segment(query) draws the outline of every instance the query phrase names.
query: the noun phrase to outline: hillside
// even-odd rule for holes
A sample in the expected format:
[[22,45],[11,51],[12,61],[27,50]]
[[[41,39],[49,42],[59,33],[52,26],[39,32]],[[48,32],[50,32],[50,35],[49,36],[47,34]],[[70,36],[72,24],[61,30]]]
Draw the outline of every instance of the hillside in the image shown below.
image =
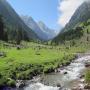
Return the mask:
[[[28,37],[28,39],[34,39],[38,38],[36,34],[28,27],[27,28],[27,24],[26,26],[25,24],[21,19],[17,13],[15,11],[9,4],[6,0],[0,0],[0,15],[3,17],[5,25],[9,28],[9,31],[11,28],[13,33],[15,30],[15,29],[20,28],[22,28],[22,32],[24,32],[24,36]],[[14,38],[15,38],[13,34],[12,36]]]
[[90,1],[88,1],[90,0],[86,1],[81,5],[79,7],[75,12],[73,16],[71,18],[69,22],[69,24],[68,22],[62,32],[65,31],[69,30],[70,29],[71,29],[79,24],[79,23],[87,21],[89,18],[90,20]]
[[86,39],[87,37],[89,41],[90,35],[90,34],[86,33],[86,34],[84,33],[89,31],[86,31],[90,29],[89,26],[90,28],[90,19],[89,21],[90,17],[90,1],[87,1],[85,2],[77,9],[69,22],[60,33],[53,41],[54,42],[58,43],[57,44],[61,43],[65,43],[67,40],[69,42],[74,40],[74,42],[75,40],[77,44],[79,40],[81,43],[81,41],[84,42],[88,40]]
[[39,20],[38,25],[43,32],[47,34],[49,40],[53,39],[57,34],[57,31],[53,29],[48,28],[41,20],[40,22]]
[[26,16],[21,16],[22,19],[28,27],[30,27],[38,36],[41,40],[47,40],[47,35],[42,31],[41,30],[37,23],[34,21],[32,17]]

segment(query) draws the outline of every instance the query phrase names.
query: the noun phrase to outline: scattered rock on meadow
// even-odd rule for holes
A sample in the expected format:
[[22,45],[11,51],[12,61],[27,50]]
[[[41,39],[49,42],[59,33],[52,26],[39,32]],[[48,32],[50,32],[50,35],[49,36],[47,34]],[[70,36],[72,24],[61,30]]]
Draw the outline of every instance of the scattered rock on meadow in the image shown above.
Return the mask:
[[6,53],[4,52],[0,52],[0,57],[6,57]]

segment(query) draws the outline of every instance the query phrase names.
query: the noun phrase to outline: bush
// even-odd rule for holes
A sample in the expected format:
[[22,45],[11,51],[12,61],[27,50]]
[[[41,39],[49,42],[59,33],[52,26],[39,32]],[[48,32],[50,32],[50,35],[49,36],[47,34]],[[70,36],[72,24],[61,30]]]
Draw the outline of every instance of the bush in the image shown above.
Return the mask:
[[0,86],[5,86],[7,82],[7,79],[4,77],[3,76],[0,80]]
[[86,73],[85,77],[86,83],[90,84],[90,69],[86,71]]
[[49,65],[44,67],[44,71],[42,72],[46,73],[50,73],[54,71],[54,69],[53,65]]
[[29,70],[25,71],[24,71],[17,74],[17,79],[21,80],[25,80],[32,79],[33,76],[30,74],[32,72]]
[[16,82],[14,82],[16,81],[12,79],[8,79],[7,84],[8,86],[15,87]]

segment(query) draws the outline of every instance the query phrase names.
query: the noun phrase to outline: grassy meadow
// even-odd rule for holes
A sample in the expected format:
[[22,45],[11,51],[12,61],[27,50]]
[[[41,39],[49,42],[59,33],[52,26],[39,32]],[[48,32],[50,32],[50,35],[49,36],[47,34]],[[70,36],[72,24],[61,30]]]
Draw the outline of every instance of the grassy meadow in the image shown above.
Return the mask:
[[52,72],[57,68],[61,66],[67,65],[70,64],[70,63],[75,57],[77,53],[81,53],[85,52],[89,50],[90,45],[89,43],[83,44],[79,43],[79,42],[73,46],[71,48],[69,44],[56,46],[46,45],[39,44],[31,42],[22,42],[20,46],[20,48],[19,49],[17,45],[4,42],[0,41],[0,53],[2,53],[5,55],[1,56],[0,57],[0,83],[1,87],[3,85],[15,86],[16,80],[29,80],[33,78],[33,76],[34,76],[44,73],[48,73]]

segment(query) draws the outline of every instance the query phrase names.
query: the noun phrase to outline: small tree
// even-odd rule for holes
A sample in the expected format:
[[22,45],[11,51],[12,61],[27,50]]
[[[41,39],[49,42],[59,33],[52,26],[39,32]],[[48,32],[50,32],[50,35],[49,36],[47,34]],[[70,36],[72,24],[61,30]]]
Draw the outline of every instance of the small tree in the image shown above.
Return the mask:
[[86,83],[88,83],[90,86],[90,70],[87,70],[86,73],[85,77]]
[[8,32],[6,28],[4,31],[4,35],[3,39],[4,41],[8,41]]
[[87,41],[89,41],[89,36],[87,36]]
[[0,39],[3,40],[4,38],[4,25],[2,16],[0,14]]
[[19,28],[16,28],[15,32],[16,34],[16,38],[15,39],[17,44],[19,45],[20,44],[22,39],[23,39],[23,35],[22,28],[18,27]]

